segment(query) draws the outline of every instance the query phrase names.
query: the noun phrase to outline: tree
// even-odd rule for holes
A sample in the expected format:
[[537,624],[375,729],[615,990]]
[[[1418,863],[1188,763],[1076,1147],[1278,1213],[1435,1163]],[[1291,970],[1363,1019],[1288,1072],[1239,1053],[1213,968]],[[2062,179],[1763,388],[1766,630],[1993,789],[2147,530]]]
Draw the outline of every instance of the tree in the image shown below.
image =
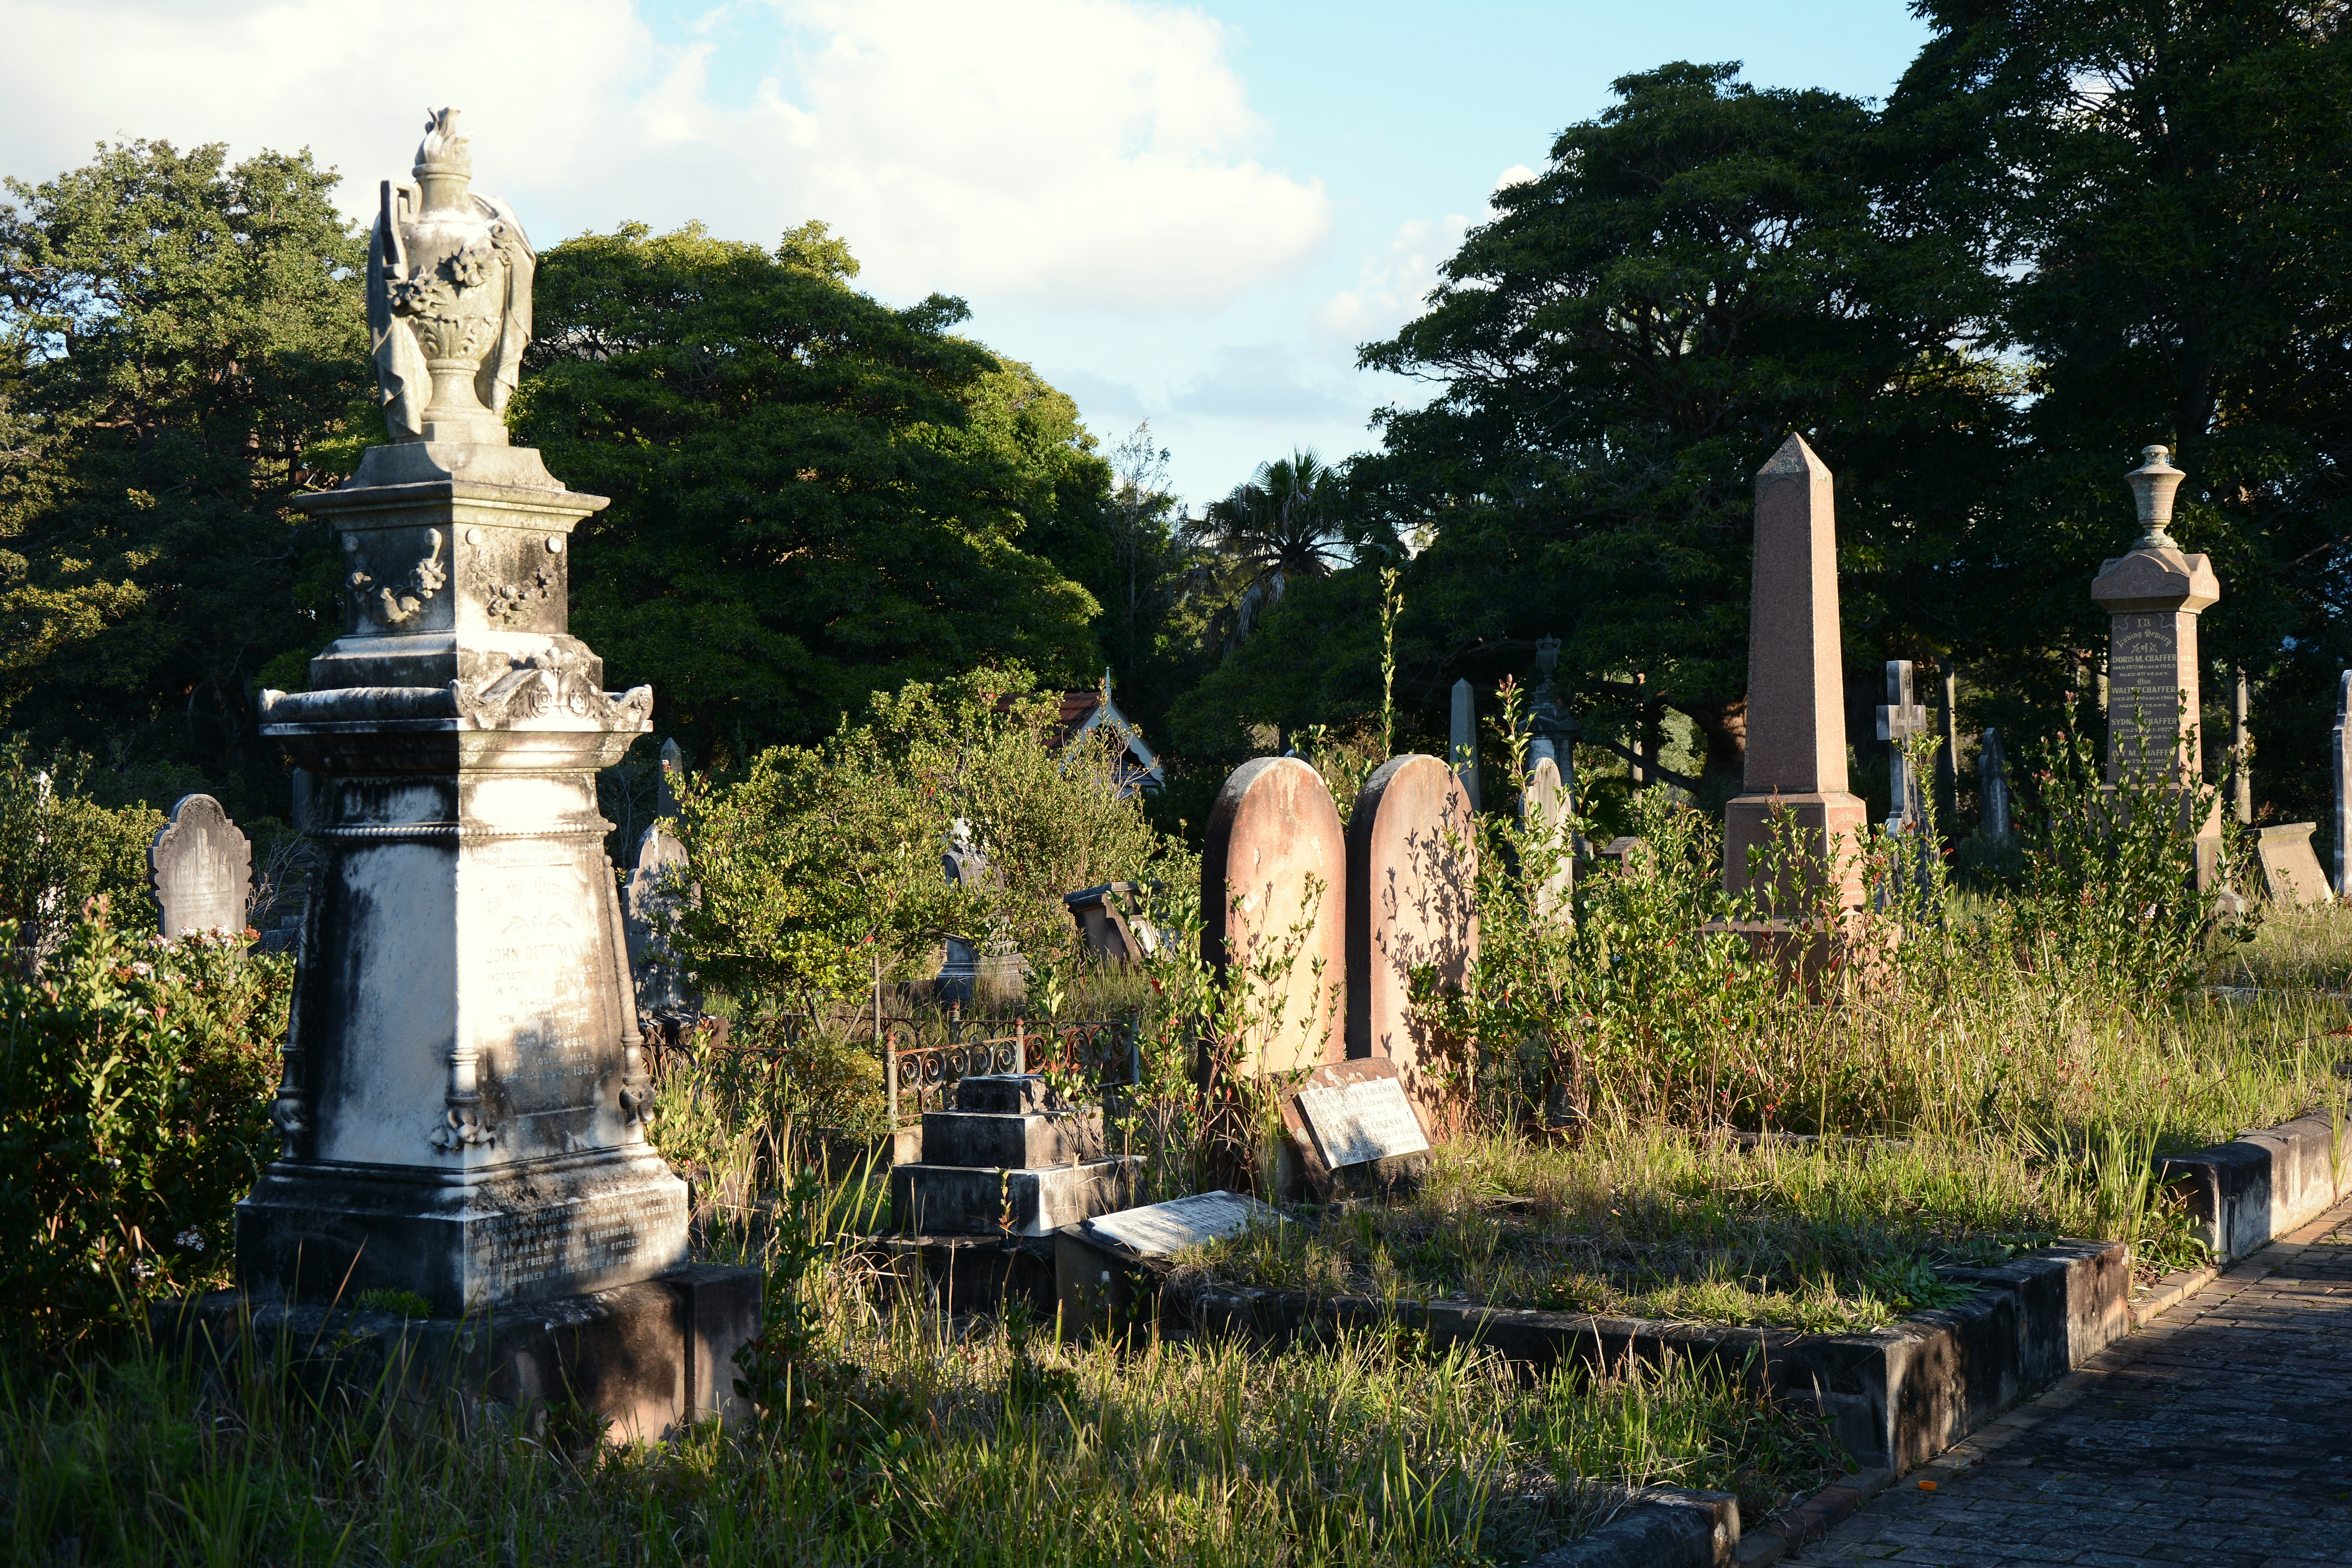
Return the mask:
[[1195,533],[1200,543],[1224,563],[1239,590],[1223,616],[1222,652],[1228,656],[1251,636],[1262,613],[1280,603],[1290,583],[1323,579],[1349,558],[1335,501],[1342,479],[1309,448],[1261,465],[1249,480],[1207,508]]
[[93,163],[35,187],[11,179],[0,212],[0,722],[110,757],[114,775],[141,765],[194,771],[235,810],[276,811],[284,764],[256,735],[250,699],[267,668],[280,684],[336,626],[335,563],[323,531],[288,506],[294,493],[335,482],[373,437],[359,277],[364,247],[329,203],[336,177],[303,153],[262,153],[232,166],[217,143],[181,153],[163,142],[100,147]]
[[1999,305],[1997,343],[2028,366],[2027,447],[2000,502],[2004,615],[1986,620],[1982,640],[2008,684],[2056,689],[2063,649],[2104,647],[2105,620],[2087,598],[2088,581],[2134,534],[2121,478],[2147,442],[2171,446],[2187,475],[2173,531],[2186,548],[2211,555],[2225,595],[2203,618],[2203,650],[2273,681],[2256,715],[2259,783],[2305,813],[2326,798],[2318,757],[2337,670],[2352,660],[2352,639],[2338,613],[2352,578],[2352,47],[2341,6],[2231,0],[2084,8],[2045,0],[1931,0],[1918,8],[1934,31],[1888,105],[1889,123],[1924,172],[1914,199],[1943,227],[1984,232],[2009,282]]
[[743,760],[771,743],[814,742],[873,692],[999,660],[1017,660],[1066,683],[1085,678],[1095,602],[1036,551],[1067,507],[1097,505],[1107,482],[1066,397],[950,330],[967,314],[961,301],[939,295],[894,311],[851,289],[856,265],[843,243],[812,222],[772,250],[711,237],[698,225],[657,237],[641,224],[567,242],[541,255],[536,301],[540,331],[509,423],[572,487],[613,498],[580,531],[573,624],[621,680],[654,684],[665,728],[687,735],[704,758]]
[[1648,693],[1691,716],[1706,738],[1709,770],[1735,775],[1742,756],[1753,473],[1792,429],[1802,431],[1838,472],[1848,626],[1872,626],[1881,651],[1928,652],[1960,633],[1981,475],[1996,475],[2008,412],[2000,368],[1966,349],[1988,299],[1976,242],[1919,224],[1894,199],[1905,173],[1865,105],[1835,93],[1751,89],[1727,65],[1675,64],[1615,82],[1619,104],[1559,136],[1544,174],[1496,193],[1497,218],[1468,234],[1420,319],[1360,353],[1360,363],[1438,384],[1428,406],[1381,411],[1387,451],[1357,460],[1350,477],[1355,527],[1434,538],[1406,573],[1407,629],[1434,661],[1401,673],[1401,686],[1432,708],[1456,674],[1486,683],[1529,664],[1536,637],[1555,630],[1600,709],[1587,732],[1604,741],[1631,731],[1630,675],[1646,672]]

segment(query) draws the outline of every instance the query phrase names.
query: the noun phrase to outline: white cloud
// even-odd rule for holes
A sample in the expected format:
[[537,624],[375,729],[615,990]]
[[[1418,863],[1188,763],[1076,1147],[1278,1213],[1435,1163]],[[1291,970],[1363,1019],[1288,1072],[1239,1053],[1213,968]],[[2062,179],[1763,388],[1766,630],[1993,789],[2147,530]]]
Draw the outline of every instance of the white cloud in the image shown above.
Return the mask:
[[[734,40],[661,44],[626,0],[498,0],[446,15],[376,0],[0,0],[1,171],[34,180],[84,161],[94,140],[143,136],[231,142],[233,153],[309,145],[347,174],[341,201],[354,215],[373,207],[376,179],[405,170],[427,101],[463,108],[483,189],[511,198],[541,243],[635,216],[664,226],[699,216],[719,234],[764,240],[811,216],[850,238],[871,287],[900,298],[935,289],[1131,310],[1212,310],[1308,258],[1330,224],[1323,185],[1264,167],[1248,154],[1261,130],[1216,22],[1194,11],[1116,0],[1007,0],[983,6],[942,0],[767,0],[782,40],[731,7]],[[765,47],[774,65],[747,105],[715,104],[707,81],[716,49]]]
[[[1315,310],[1317,330],[1329,335],[1357,341],[1383,337],[1426,311],[1425,296],[1438,285],[1440,267],[1457,250],[1473,220],[1458,213],[1435,220],[1411,218],[1402,223],[1382,253],[1363,258],[1357,288],[1331,296]],[[1491,195],[1510,185],[1538,177],[1535,169],[1517,163],[1497,175],[1478,222],[1490,221],[1496,215]]]

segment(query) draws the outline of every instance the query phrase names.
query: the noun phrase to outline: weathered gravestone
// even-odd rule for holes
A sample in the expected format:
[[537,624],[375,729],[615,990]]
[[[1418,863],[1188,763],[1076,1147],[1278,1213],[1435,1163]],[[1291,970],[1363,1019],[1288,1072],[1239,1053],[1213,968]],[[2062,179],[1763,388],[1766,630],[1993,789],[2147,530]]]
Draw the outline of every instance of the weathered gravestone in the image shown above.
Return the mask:
[[[1535,895],[1538,911],[1548,920],[1566,921],[1572,918],[1572,891],[1576,856],[1570,820],[1573,810],[1569,786],[1550,755],[1534,761],[1521,797],[1521,825],[1530,853],[1554,857]],[[1543,871],[1539,867],[1522,868]]]
[[174,940],[191,931],[244,931],[251,887],[249,842],[212,796],[193,794],[181,799],[151,845],[148,858],[152,889],[160,909],[159,931]]
[[679,906],[690,862],[686,845],[657,825],[644,831],[626,886],[625,931],[627,952],[639,1013],[679,1014],[688,1008],[675,958],[663,933],[664,925]]
[[2263,873],[2266,895],[2274,904],[2294,907],[2331,902],[2335,897],[2309,843],[2316,824],[2302,823],[2267,826],[2256,830],[2256,858]]
[[1449,988],[1463,984],[1477,950],[1476,858],[1470,798],[1456,775],[1434,757],[1412,754],[1390,759],[1370,776],[1358,796],[1348,829],[1347,916],[1347,1054],[1350,1058],[1381,1058],[1394,1064],[1408,1093],[1440,1125],[1450,1124],[1455,1096],[1435,1078],[1440,1046],[1413,1005],[1410,989],[1412,970],[1430,965]]
[[1344,1058],[1347,995],[1348,844],[1324,781],[1313,767],[1296,758],[1258,757],[1244,763],[1227,778],[1211,810],[1202,858],[1202,956],[1225,981],[1237,970],[1246,980],[1248,1016],[1238,1069],[1249,1073],[1284,1073]]
[[[1843,908],[1857,907],[1863,897],[1858,861],[1867,808],[1848,791],[1832,475],[1800,437],[1792,435],[1758,473],[1746,759],[1743,793],[1727,807],[1724,879],[1728,892],[1749,889],[1748,850],[1770,843],[1775,812],[1790,813],[1809,852],[1824,867]],[[1801,902],[1801,889],[1790,886],[1774,889],[1777,908]]]
[[2229,769],[2229,794],[2233,819],[2242,825],[2252,825],[2253,818],[2249,726],[2250,711],[2250,692],[2248,678],[2243,667],[2232,666]]
[[2340,899],[2352,899],[2352,669],[2340,674],[2338,704],[2331,738],[2330,762],[2333,779],[2333,864],[2335,889]]
[[1048,1235],[1062,1226],[1119,1208],[1129,1200],[1136,1158],[1107,1153],[1101,1108],[1066,1105],[1042,1075],[969,1075],[956,1082],[954,1109],[924,1112],[920,1161],[892,1166],[892,1215],[898,1230],[911,1235]]
[[1426,1170],[1432,1157],[1428,1124],[1407,1094],[1395,1063],[1374,1058],[1320,1066],[1279,1100],[1286,1133],[1275,1184],[1285,1198],[1328,1201],[1339,1196],[1389,1190],[1410,1184]]
[[605,692],[601,659],[568,630],[568,544],[574,524],[606,502],[565,489],[533,450],[510,446],[502,416],[529,342],[534,253],[510,207],[470,192],[470,150],[446,110],[430,121],[411,184],[383,183],[365,289],[388,444],[368,449],[351,480],[297,502],[333,526],[342,553],[344,633],[310,663],[310,690],[260,694],[261,730],[314,776],[310,838],[320,858],[274,1119],[282,1148],[237,1212],[237,1270],[260,1332],[281,1303],[349,1302],[379,1289],[422,1296],[438,1318],[481,1317],[492,1389],[572,1398],[635,1436],[655,1436],[689,1415],[733,1405],[731,1352],[758,1327],[759,1272],[688,1268],[688,1189],[645,1137],[653,1100],[594,780],[649,729],[651,689]]
[[[2150,783],[2172,778],[2188,787],[2202,775],[2201,748],[2189,742],[2200,710],[2199,614],[2220,597],[2219,583],[2206,556],[2185,554],[2166,531],[2183,472],[2168,464],[2163,446],[2145,447],[2142,466],[2126,475],[2144,533],[2123,557],[2105,561],[2090,594],[2112,616],[2107,671],[2107,780],[2113,785],[2129,777]],[[2211,816],[2196,826],[2196,885],[2210,888],[2220,874],[2219,801]]]
[[1989,727],[1983,733],[1978,760],[1980,831],[1989,837],[2004,838],[2011,834],[2011,803],[2005,771],[2005,760],[1997,729]]
[[1248,1195],[1220,1190],[1092,1217],[1055,1233],[1055,1270],[1059,1318],[1064,1331],[1083,1334],[1130,1329],[1150,1314],[1169,1259],[1185,1249],[1253,1230],[1269,1230],[1286,1222],[1276,1209]]
[[1451,693],[1452,700],[1448,762],[1460,779],[1473,812],[1481,809],[1479,752],[1476,726],[1476,701],[1475,689],[1465,678],[1456,680]]
[[1133,882],[1115,882],[1079,890],[1064,896],[1087,952],[1120,966],[1138,963],[1157,951],[1158,934],[1150,921],[1132,913],[1144,890]]
[[1929,716],[1926,708],[1916,701],[1914,691],[1914,666],[1910,660],[1890,660],[1885,663],[1886,702],[1876,708],[1878,739],[1888,742],[1890,811],[1885,826],[1890,834],[1916,832],[1923,825],[1922,781],[1903,748],[1913,737],[1928,732]]

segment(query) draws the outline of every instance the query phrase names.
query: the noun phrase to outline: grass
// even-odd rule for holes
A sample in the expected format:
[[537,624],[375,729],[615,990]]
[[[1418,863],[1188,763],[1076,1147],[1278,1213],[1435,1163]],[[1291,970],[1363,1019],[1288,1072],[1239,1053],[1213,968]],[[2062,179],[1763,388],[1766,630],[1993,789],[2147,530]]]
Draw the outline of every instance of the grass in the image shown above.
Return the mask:
[[1606,1518],[1628,1486],[1664,1482],[1738,1490],[1753,1518],[1844,1468],[1815,1422],[1690,1364],[1599,1376],[1571,1367],[1536,1380],[1484,1352],[1428,1352],[1394,1331],[1277,1355],[1224,1342],[1057,1343],[1023,1321],[948,1321],[835,1261],[808,1281],[822,1321],[817,1351],[799,1371],[824,1396],[794,1418],[646,1448],[604,1447],[574,1412],[541,1409],[507,1422],[373,1397],[322,1402],[278,1367],[220,1386],[197,1384],[145,1347],[47,1380],[0,1374],[0,1530],[10,1561],[196,1564],[481,1561],[500,1563],[1471,1563],[1522,1561]]

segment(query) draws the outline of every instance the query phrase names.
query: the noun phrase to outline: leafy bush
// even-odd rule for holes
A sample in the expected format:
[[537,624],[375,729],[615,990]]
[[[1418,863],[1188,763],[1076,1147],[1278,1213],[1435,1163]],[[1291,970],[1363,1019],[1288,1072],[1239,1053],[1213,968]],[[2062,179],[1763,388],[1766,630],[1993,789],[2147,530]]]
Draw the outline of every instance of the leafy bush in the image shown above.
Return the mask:
[[[0,970],[0,1337],[20,1347],[63,1350],[135,1318],[147,1302],[220,1284],[229,1265],[234,1206],[277,1150],[268,1112],[286,1024],[293,963],[287,958],[247,955],[237,939],[193,934],[174,942],[117,931],[101,901],[66,929],[55,952],[37,970],[25,959]],[[16,939],[16,927],[0,921],[0,944]]]
[[163,814],[143,805],[110,809],[90,799],[85,789],[89,765],[88,758],[60,750],[45,762],[36,761],[22,735],[0,743],[0,920],[16,924],[18,940],[37,954],[50,952],[90,898],[104,897],[123,914],[152,909],[145,851],[163,822]]

